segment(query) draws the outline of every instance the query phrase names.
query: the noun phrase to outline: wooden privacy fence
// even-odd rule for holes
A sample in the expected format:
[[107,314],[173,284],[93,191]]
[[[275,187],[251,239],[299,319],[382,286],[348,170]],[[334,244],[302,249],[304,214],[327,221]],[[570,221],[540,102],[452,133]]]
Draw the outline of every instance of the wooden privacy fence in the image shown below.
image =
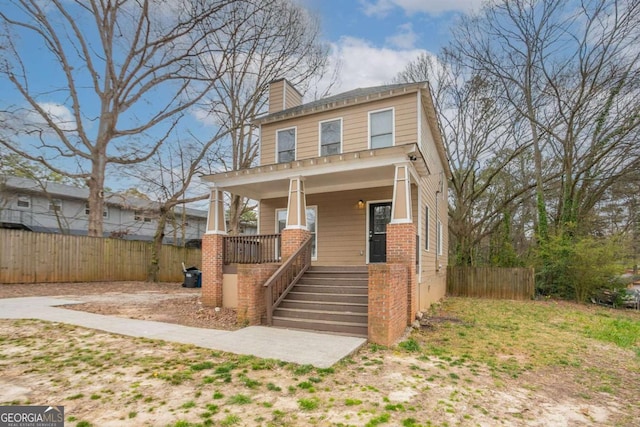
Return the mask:
[[448,266],[447,271],[447,295],[457,296],[498,299],[527,300],[533,298],[535,289],[534,268],[509,268],[487,267],[466,267]]
[[[152,252],[152,243],[148,242],[31,232],[27,231],[0,229],[0,283],[39,283],[113,281],[141,281],[146,280]],[[160,254],[160,263],[159,280],[165,282],[177,282],[183,280],[182,261],[187,267],[194,266],[201,267],[201,250],[197,249],[163,245]]]

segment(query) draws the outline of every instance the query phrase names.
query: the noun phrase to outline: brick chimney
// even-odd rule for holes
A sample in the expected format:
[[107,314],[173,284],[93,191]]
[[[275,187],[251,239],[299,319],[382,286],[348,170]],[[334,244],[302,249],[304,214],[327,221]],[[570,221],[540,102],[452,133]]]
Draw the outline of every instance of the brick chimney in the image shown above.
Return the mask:
[[298,106],[302,104],[302,96],[294,86],[284,78],[274,80],[269,83],[269,114],[274,113]]

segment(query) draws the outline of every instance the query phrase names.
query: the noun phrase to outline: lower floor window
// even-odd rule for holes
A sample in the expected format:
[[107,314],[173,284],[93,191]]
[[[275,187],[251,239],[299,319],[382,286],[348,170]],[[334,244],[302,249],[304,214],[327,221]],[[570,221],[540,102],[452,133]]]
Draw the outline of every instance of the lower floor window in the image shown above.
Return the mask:
[[[311,244],[312,248],[312,259],[317,260],[317,206],[306,207],[306,215],[307,227],[310,232],[312,236],[312,240]],[[276,232],[280,234],[285,227],[286,227],[287,209],[277,209],[276,212]]]

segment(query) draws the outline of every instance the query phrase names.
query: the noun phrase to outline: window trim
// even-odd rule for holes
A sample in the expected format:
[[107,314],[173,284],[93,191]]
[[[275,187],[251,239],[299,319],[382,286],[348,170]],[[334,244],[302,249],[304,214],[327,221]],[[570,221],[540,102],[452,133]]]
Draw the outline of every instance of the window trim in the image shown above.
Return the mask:
[[[315,237],[315,256],[312,252],[312,261],[317,261],[319,249],[318,244],[318,205],[311,205],[306,207],[306,209],[311,209],[315,210],[315,232],[310,234]],[[279,227],[278,212],[285,212],[285,229],[286,227],[286,216],[287,208],[275,208],[275,226],[274,230],[277,235],[279,232]],[[277,255],[280,257],[280,254]]]
[[[108,219],[109,217],[109,209],[107,205],[105,204],[104,203],[103,210],[103,218]],[[90,215],[90,213],[89,202],[85,203],[85,215]]]
[[[391,147],[395,145],[395,107],[389,107],[385,108],[371,111],[368,112],[368,149],[372,149],[372,136],[379,136],[377,135],[372,135],[371,130],[371,126],[372,122],[371,118],[373,114],[389,111],[391,112]],[[377,147],[380,148],[387,148],[385,147]]]
[[318,123],[318,156],[321,157],[323,156],[322,151],[322,124],[327,123],[338,121],[340,122],[339,148],[339,152],[335,154],[342,154],[343,150],[343,117],[334,118],[320,121]]
[[291,127],[276,129],[275,134],[275,163],[289,163],[287,162],[279,162],[279,155],[280,153],[279,148],[279,139],[278,137],[279,133],[293,129],[294,131],[294,157],[293,161],[297,160],[297,126],[291,126]]

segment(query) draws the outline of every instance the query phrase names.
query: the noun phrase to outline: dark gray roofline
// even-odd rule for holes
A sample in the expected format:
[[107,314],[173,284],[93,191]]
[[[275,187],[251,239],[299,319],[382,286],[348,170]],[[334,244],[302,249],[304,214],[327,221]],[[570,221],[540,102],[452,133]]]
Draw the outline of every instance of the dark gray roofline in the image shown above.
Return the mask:
[[[26,178],[10,176],[0,176],[0,184],[4,184],[6,188],[29,193],[42,194],[46,191],[49,195],[62,198],[87,201],[89,195],[89,190],[85,188],[52,182],[43,182],[44,190],[37,181]],[[117,193],[105,193],[105,204],[122,207],[132,210],[155,210],[159,206],[158,202],[124,195]],[[176,206],[176,212],[182,214],[183,209],[188,216],[198,217],[203,218],[207,216],[207,211],[179,206]]]
[[403,83],[355,89],[339,94],[331,96],[314,101],[274,113],[269,114],[259,117],[254,120],[254,124],[258,124],[280,118],[295,116],[308,110],[312,110],[349,100],[370,97],[387,92],[391,92],[403,89],[416,89],[427,86],[429,82],[419,82],[415,83]]

